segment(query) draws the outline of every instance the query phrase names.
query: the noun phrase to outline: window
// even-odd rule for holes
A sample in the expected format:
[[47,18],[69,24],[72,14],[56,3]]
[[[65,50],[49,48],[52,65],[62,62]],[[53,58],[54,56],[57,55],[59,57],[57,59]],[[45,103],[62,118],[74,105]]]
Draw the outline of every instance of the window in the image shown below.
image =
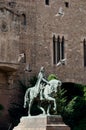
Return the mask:
[[18,62],[22,63],[26,63],[26,54],[25,53],[21,53],[20,55],[19,53]]
[[11,1],[10,3],[9,1],[9,5],[12,9],[13,8],[16,6],[16,2]]
[[22,13],[21,20],[22,25],[26,25],[26,16],[27,15],[23,14]]
[[84,66],[86,66],[86,40],[85,38],[83,42],[84,52]]
[[69,2],[65,2],[65,7],[69,8]]
[[48,5],[49,5],[49,0],[45,0],[45,4]]
[[64,36],[60,37],[61,36],[56,37],[54,34],[53,39],[53,63],[56,64],[61,60],[65,59],[64,58]]

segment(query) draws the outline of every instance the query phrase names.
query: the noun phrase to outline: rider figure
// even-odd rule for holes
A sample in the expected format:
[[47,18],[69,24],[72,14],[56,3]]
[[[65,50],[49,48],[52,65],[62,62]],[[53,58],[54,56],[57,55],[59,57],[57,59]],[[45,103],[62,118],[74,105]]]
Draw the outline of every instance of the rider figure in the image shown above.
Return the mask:
[[43,98],[43,89],[44,87],[43,86],[45,85],[41,84],[42,81],[47,84],[50,85],[49,83],[45,78],[44,66],[43,68],[42,66],[38,75],[38,79],[36,84],[39,86],[40,94],[40,100],[44,99]]

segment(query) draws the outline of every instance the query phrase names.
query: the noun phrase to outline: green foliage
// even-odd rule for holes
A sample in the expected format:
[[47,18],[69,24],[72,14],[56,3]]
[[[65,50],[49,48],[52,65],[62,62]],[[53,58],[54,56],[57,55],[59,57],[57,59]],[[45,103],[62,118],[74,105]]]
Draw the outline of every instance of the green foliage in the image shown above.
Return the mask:
[[57,114],[61,114],[63,110],[65,105],[66,105],[66,97],[64,97],[64,95],[66,91],[64,89],[60,89],[60,91],[59,89],[56,95],[56,99],[57,109]]
[[81,120],[77,126],[75,126],[73,130],[86,130],[86,118],[85,118]]
[[67,97],[66,106],[63,107],[63,110],[61,114],[65,123],[70,126],[72,130],[85,130],[86,128],[86,87],[85,85],[77,84],[72,84],[74,83],[67,84],[66,82],[65,86],[63,83],[63,88],[68,91],[63,95]]
[[67,124],[72,128],[73,128],[79,124],[80,120],[83,120],[81,119],[85,118],[86,114],[86,104],[85,100],[81,97],[77,96],[78,97],[74,97],[68,104],[64,109],[64,110],[62,114],[64,120],[66,124]]
[[63,89],[66,90],[65,96],[67,97],[67,103],[69,103],[74,97],[79,96],[83,97],[84,95],[84,91],[83,90],[84,86],[80,84],[68,83],[63,83],[62,86]]
[[86,101],[86,86],[84,86],[84,97]]
[[53,79],[58,79],[56,75],[54,74],[50,74],[48,77],[48,81],[52,80]]

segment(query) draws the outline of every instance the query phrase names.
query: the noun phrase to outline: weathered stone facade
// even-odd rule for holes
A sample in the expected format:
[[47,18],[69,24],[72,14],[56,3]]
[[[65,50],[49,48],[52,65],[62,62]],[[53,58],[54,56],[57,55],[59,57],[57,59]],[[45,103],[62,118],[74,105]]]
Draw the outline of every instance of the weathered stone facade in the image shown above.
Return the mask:
[[[16,88],[16,80],[20,77],[31,76],[38,73],[40,66],[44,66],[46,71],[46,75],[48,75],[52,73],[55,73],[58,77],[60,79],[64,82],[75,82],[79,83],[86,84],[86,79],[85,81],[86,73],[86,68],[84,65],[84,60],[83,41],[85,37],[86,39],[86,16],[85,18],[86,10],[86,0],[53,0],[49,0],[49,5],[46,5],[45,0],[0,0],[0,103],[5,106],[4,115],[5,115],[9,114],[7,113],[8,107],[10,103],[10,99]],[[65,65],[62,65],[58,66],[53,64],[53,35],[58,36],[64,36],[65,41],[64,46],[64,53],[66,61],[65,60]],[[30,66],[32,71],[27,73],[24,72],[24,68],[29,65]],[[24,60],[22,61],[23,60],[18,61],[20,54],[24,54]],[[62,6],[63,11],[63,15],[59,14],[59,11]],[[65,2],[68,2],[68,6],[67,6]]]

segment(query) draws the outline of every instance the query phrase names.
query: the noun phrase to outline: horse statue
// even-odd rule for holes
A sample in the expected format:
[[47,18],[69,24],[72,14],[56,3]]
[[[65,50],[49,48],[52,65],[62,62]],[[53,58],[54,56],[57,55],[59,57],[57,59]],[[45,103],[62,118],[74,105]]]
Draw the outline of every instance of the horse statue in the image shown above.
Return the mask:
[[[28,103],[28,115],[29,117],[31,114],[31,107],[33,103],[34,99],[38,96],[39,93],[42,97],[41,93],[41,89],[43,89],[43,94],[42,92],[43,96],[43,99],[41,100],[46,100],[51,102],[52,101],[54,105],[54,108],[52,109],[56,110],[56,106],[57,108],[55,98],[52,97],[52,93],[55,92],[56,94],[57,90],[57,89],[60,85],[61,87],[61,83],[62,84],[60,80],[54,79],[53,79],[49,81],[48,84],[44,86],[44,85],[40,83],[40,85],[36,85],[33,87],[27,89],[24,97],[24,108],[26,108]],[[49,104],[47,111],[47,115],[51,114],[49,113],[50,107],[51,104]],[[45,110],[40,106],[39,107],[43,112],[43,114],[45,114]]]

